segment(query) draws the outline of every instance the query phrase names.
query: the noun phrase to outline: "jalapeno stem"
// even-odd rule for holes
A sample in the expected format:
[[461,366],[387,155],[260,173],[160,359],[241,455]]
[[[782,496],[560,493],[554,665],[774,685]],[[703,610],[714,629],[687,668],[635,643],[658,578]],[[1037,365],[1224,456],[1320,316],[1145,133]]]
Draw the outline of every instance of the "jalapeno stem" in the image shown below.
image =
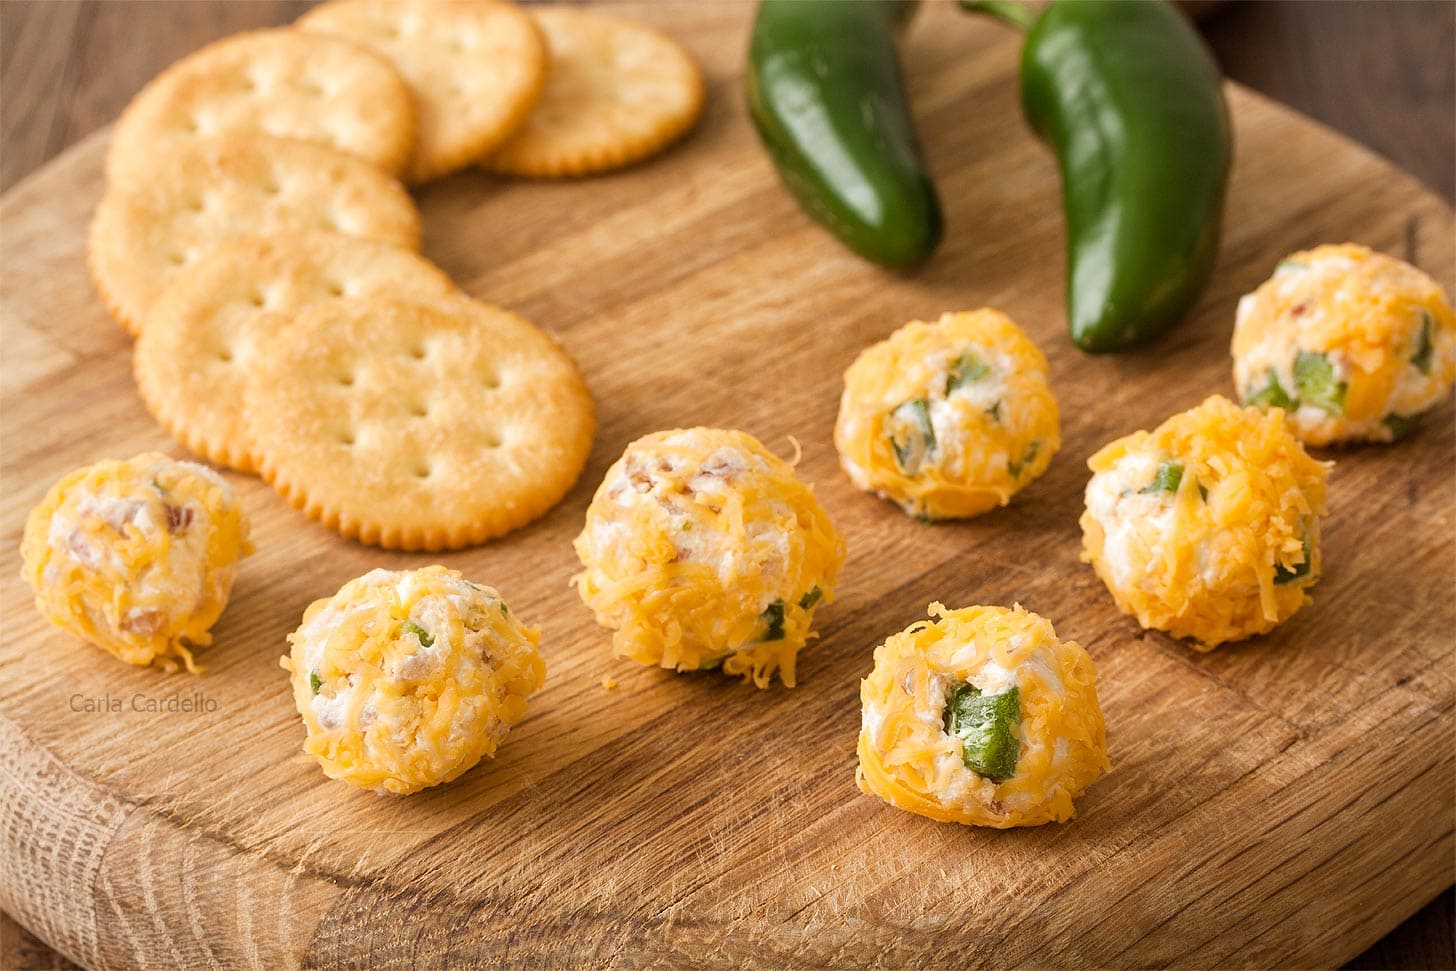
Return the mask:
[[1023,31],[1027,29],[1035,19],[1037,12],[1015,0],[959,0],[960,7],[969,12],[988,15],[1011,27]]

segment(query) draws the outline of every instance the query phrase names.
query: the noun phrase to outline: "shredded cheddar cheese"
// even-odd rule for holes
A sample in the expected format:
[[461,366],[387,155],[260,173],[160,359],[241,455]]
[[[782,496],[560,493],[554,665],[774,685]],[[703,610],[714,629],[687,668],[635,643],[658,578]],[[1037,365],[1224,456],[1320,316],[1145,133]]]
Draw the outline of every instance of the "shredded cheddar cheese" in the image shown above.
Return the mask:
[[[953,611],[936,602],[930,606],[931,621],[922,621],[892,636],[876,649],[872,673],[861,682],[862,726],[858,742],[857,784],[863,792],[877,795],[898,808],[941,821],[1004,828],[1066,821],[1075,815],[1073,800],[1111,766],[1107,758],[1103,718],[1096,694],[1094,665],[1085,650],[1075,642],[1061,642],[1049,622],[1021,607],[972,606]],[[1020,699],[1020,718],[1013,727],[1016,744],[1015,773],[999,781],[978,774],[967,765],[963,740],[947,731],[947,703],[952,691],[965,684],[988,693],[1016,689]]]
[[1111,443],[1088,459],[1093,476],[1086,489],[1086,508],[1081,518],[1085,562],[1090,562],[1122,610],[1136,617],[1142,626],[1197,640],[1199,650],[1269,631],[1310,601],[1306,591],[1321,575],[1319,517],[1323,514],[1327,465],[1310,458],[1288,428],[1280,409],[1264,414],[1214,395],[1192,410],[1172,416],[1152,432],[1140,431]]
[[967,518],[1008,503],[1015,492],[1045,472],[1060,444],[1058,410],[1048,384],[1046,358],[1011,319],[992,309],[946,314],[934,323],[913,321],[864,351],[847,370],[834,439],[845,470],[858,487],[893,500],[911,515],[924,519]]
[[225,608],[240,558],[250,552],[247,521],[233,489],[209,468],[148,452],[126,461],[106,461],[75,471],[57,482],[28,517],[22,543],[23,575],[35,593],[37,609],[52,623],[101,647],[128,663],[176,669],[178,660],[191,672],[199,672],[191,650],[211,644],[210,629]]
[[1263,407],[1282,407],[1297,436],[1316,446],[1345,441],[1390,441],[1404,432],[1416,416],[1445,400],[1456,377],[1456,317],[1440,286],[1431,277],[1406,263],[1356,244],[1326,245],[1292,254],[1281,262],[1271,278],[1239,302],[1232,345],[1235,381],[1241,401]]
[[495,590],[466,581],[458,571],[434,566],[404,573],[377,569],[345,585],[336,595],[310,604],[281,664],[291,675],[294,699],[308,732],[304,748],[329,777],[375,791],[402,794],[453,780],[487,756],[492,757],[510,727],[524,716],[528,697],[542,686],[546,669],[537,649],[539,629],[521,624]]
[[772,454],[754,438],[739,431],[695,428],[654,433],[633,443],[607,473],[592,502],[575,547],[584,568],[572,581],[600,624],[613,630],[615,652],[645,664],[683,671],[721,667],[725,673],[750,678],[763,689],[776,671],[787,686],[796,684],[796,657],[809,638],[816,606],[833,600],[834,584],[845,554],[844,541],[809,488],[796,478],[792,466]]

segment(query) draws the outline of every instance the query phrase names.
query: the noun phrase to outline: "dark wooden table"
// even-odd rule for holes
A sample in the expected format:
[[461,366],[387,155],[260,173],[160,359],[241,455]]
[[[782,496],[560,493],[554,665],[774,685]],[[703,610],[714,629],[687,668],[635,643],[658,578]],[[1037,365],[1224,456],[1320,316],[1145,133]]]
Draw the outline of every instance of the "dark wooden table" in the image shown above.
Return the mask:
[[[1286,103],[1383,154],[1448,200],[1456,200],[1456,1],[1300,0],[1213,3],[1199,0],[1200,26],[1229,76]],[[287,23],[310,5],[306,0],[254,0],[246,3],[67,0],[0,0],[0,193],[83,137],[115,119],[130,97],[161,68],[212,39],[241,30]],[[1455,894],[1449,889],[1349,965],[1361,968],[1456,968]],[[74,967],[6,915],[0,914],[0,969]]]

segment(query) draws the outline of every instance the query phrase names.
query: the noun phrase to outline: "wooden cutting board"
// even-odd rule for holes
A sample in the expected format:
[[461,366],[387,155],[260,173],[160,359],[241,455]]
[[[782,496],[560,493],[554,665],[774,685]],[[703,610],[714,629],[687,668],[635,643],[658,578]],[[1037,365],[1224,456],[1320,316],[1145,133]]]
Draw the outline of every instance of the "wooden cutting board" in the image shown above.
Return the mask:
[[[1016,40],[998,28],[936,4],[911,33],[906,70],[949,221],[945,246],[918,274],[890,275],[855,259],[799,214],[758,148],[742,107],[739,66],[752,7],[738,3],[640,9],[692,47],[712,77],[708,114],[692,139],[655,162],[621,174],[569,183],[508,182],[470,173],[421,191],[427,253],[473,294],[513,308],[557,334],[585,370],[599,406],[600,432],[584,477],[561,505],[533,526],[477,550],[442,556],[392,554],[352,544],[303,519],[258,480],[236,475],[257,539],[198,677],[130,668],[42,623],[17,575],[22,518],[58,476],[85,463],[173,445],[144,410],[131,384],[129,343],[90,290],[83,261],[86,222],[100,195],[104,136],[81,143],[0,201],[3,467],[0,501],[0,905],[69,956],[92,967],[473,964],[604,966],[1336,965],[1355,955],[1454,880],[1454,416],[1448,402],[1400,445],[1334,452],[1324,572],[1311,606],[1271,636],[1203,656],[1122,616],[1077,553],[1085,458],[1104,442],[1231,389],[1227,351],[1235,302],[1293,248],[1355,239],[1415,262],[1453,289],[1456,225],[1448,207],[1375,156],[1243,89],[1230,90],[1239,142],[1221,268],[1191,320],[1152,349],[1119,357],[1084,357],[1065,338],[1058,178],[1051,156],[1023,128],[1015,96]],[[850,542],[839,601],[820,612],[822,638],[802,657],[799,688],[762,691],[714,676],[675,676],[619,660],[566,583],[576,567],[570,544],[600,476],[630,440],[656,429],[702,423],[746,428],[783,453],[803,445],[801,468]],[[859,794],[853,785],[859,682],[880,639],[918,619],[931,600],[1025,604],[1086,645],[1097,663],[1114,773],[1090,789],[1074,822],[1006,833],[933,823]],[[543,626],[549,681],[497,757],[451,785],[401,800],[333,783],[297,756],[303,733],[278,659],[306,604],[372,567],[411,568],[438,560],[500,588],[520,615]],[[1063,449],[1048,473],[1005,509],[964,524],[921,526],[846,482],[830,442],[842,371],[860,349],[910,319],[990,304],[1010,312],[1046,350],[1063,414]]]

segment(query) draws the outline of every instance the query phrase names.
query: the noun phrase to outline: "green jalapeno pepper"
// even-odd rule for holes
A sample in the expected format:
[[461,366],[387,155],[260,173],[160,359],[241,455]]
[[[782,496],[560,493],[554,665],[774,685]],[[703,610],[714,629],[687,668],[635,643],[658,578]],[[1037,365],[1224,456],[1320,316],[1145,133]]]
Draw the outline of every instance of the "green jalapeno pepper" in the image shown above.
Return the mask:
[[891,268],[912,266],[926,260],[941,239],[942,221],[938,198],[925,166],[902,83],[895,42],[897,30],[914,10],[915,3],[893,0],[762,0],[752,31],[746,85],[749,109],[760,136],[784,182],[806,212],[861,256]]
[[1033,130],[1054,148],[1061,169],[1068,244],[1067,310],[1072,337],[1082,349],[1093,352],[1116,350],[1151,339],[1178,322],[1199,298],[1215,264],[1232,149],[1231,129],[1217,65],[1189,22],[1165,0],[1056,0],[1038,16],[1003,0],[961,0],[963,6],[1028,28],[1021,61],[1021,94],[1024,113]]
[[973,685],[963,683],[951,693],[943,713],[943,726],[946,733],[963,741],[963,763],[975,773],[996,782],[1004,781],[1014,775],[1019,755],[1019,729],[1021,718],[1019,687],[1013,686],[1001,693],[986,695]]

